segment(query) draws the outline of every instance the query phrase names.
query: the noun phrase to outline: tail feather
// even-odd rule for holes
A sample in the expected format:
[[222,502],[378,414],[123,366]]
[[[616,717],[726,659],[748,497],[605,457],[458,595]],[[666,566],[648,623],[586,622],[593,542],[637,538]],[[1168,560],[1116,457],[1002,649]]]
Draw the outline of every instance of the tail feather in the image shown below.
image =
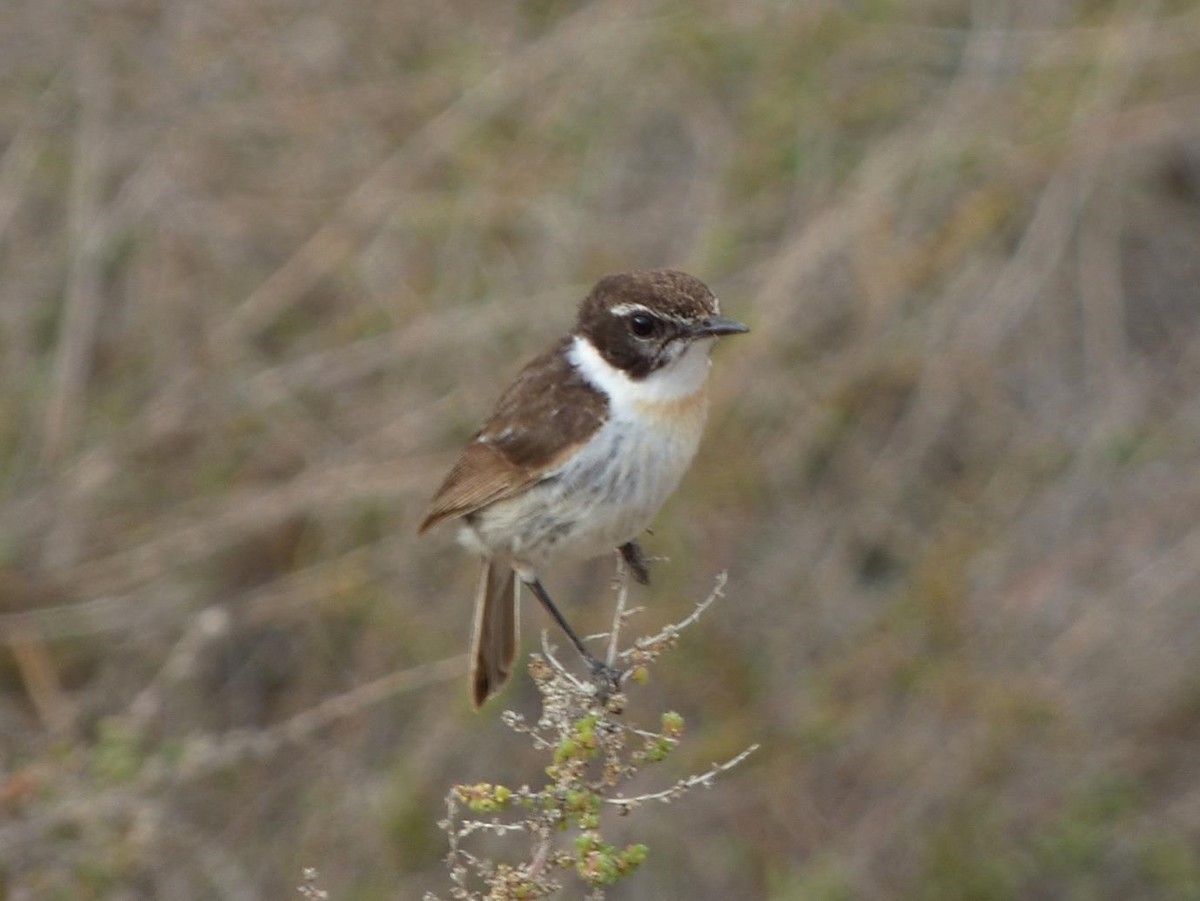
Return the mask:
[[510,566],[502,562],[486,559],[483,564],[477,585],[475,614],[470,655],[470,685],[473,704],[477,709],[507,682],[512,672],[517,648],[518,620],[518,583]]

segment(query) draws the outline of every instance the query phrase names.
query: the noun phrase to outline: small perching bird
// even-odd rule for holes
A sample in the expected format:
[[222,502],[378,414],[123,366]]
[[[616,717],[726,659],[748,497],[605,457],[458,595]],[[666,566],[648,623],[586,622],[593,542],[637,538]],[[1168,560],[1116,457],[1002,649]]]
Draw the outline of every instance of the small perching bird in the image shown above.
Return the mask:
[[697,278],[672,269],[615,274],[601,279],[582,302],[572,332],[530,363],[502,395],[492,416],[468,444],[427,507],[419,534],[451,518],[461,521],[460,538],[484,558],[477,588],[470,656],[471,697],[478,708],[510,678],[517,649],[519,585],[527,584],[598,675],[615,676],[592,655],[556,607],[538,576],[550,560],[591,558],[619,548],[640,582],[648,578],[637,538],[677,486],[696,453],[706,415],[710,352],[718,337],[746,332],[746,325],[720,315],[717,297]]

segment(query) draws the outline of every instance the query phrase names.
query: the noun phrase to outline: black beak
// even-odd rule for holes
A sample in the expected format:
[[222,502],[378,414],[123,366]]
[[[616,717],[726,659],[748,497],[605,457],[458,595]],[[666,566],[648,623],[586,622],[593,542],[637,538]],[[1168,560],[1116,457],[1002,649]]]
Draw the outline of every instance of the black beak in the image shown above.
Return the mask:
[[692,336],[698,338],[702,337],[731,335],[749,332],[749,327],[738,321],[720,316],[713,316],[696,325],[692,331]]

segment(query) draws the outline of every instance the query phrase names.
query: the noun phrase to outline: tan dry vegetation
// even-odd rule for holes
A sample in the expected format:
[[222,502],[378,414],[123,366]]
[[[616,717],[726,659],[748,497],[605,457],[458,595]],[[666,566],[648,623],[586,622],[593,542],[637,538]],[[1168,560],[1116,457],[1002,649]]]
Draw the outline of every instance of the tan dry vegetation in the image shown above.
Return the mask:
[[[759,754],[718,784],[637,824],[651,855],[620,897],[827,899],[1200,898],[1200,8],[1193,2],[943,0],[838,2],[353,3],[9,0],[0,11],[0,895],[15,898],[285,898],[311,865],[336,899],[412,897],[445,885],[440,801],[451,782],[518,781],[536,765],[493,708],[471,714],[461,671],[474,566],[444,537],[418,542],[412,532],[433,484],[519,363],[567,326],[574,301],[605,271],[672,264],[701,275],[754,331],[719,352],[713,414],[700,459],[647,545],[670,556],[647,595],[646,629],[680,617],[726,565],[729,600],[700,623],[646,694],[687,716],[692,770],[761,741]],[[550,578],[572,615],[594,628],[606,621],[608,562]],[[527,712],[535,697],[521,679],[503,701]]]

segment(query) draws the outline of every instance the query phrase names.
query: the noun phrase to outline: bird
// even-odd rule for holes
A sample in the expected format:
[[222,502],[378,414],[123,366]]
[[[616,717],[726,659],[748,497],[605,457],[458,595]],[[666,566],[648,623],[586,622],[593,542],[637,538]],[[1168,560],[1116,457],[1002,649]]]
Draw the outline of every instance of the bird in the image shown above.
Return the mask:
[[466,445],[430,501],[417,530],[420,535],[447,521],[458,522],[460,542],[481,556],[469,655],[469,695],[477,710],[509,680],[517,651],[520,585],[528,587],[602,681],[619,685],[619,674],[595,658],[561,614],[539,577],[551,562],[590,559],[618,549],[637,581],[648,583],[647,559],[637,540],[678,485],[695,456],[706,417],[710,353],[718,338],[748,332],[747,325],[721,315],[718,299],[700,279],[676,269],[654,269],[613,274],[601,278],[580,303],[572,331],[526,365],[500,397],[492,414]]

